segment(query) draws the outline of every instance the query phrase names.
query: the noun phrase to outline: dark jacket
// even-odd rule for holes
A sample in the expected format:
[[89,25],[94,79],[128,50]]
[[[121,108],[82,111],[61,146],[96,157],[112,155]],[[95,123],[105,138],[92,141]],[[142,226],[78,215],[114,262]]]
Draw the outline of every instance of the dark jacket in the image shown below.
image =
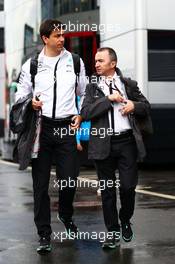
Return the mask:
[[[32,95],[29,95],[21,99],[20,104],[23,102],[24,103],[18,107],[22,107],[23,111],[23,112],[19,111],[19,120],[16,117],[16,124],[20,124],[20,128],[17,139],[15,145],[13,153],[13,158],[15,162],[19,163],[19,170],[23,170],[26,169],[29,164],[31,160],[31,153],[35,136],[36,131],[37,113],[37,112],[32,109],[32,105],[31,103],[32,99]],[[19,122],[20,118],[23,122]],[[19,105],[19,100],[16,104],[18,103]],[[23,117],[21,118],[21,115],[23,115]],[[25,112],[25,115],[22,114]]]
[[[111,137],[107,132],[103,138],[99,132],[101,127],[107,130],[109,127],[108,111],[111,109],[111,102],[108,98],[98,86],[96,83],[91,83],[86,86],[85,98],[82,106],[81,113],[83,119],[87,120],[91,120],[91,129],[88,154],[89,159],[105,159],[109,155],[110,151],[110,141]],[[150,116],[150,105],[137,86],[137,82],[132,80],[128,78],[124,78],[121,73],[118,67],[116,70],[122,82],[124,83],[128,99],[133,101],[135,108],[133,113],[128,115],[129,120],[131,126],[133,130],[133,134],[135,138],[138,151],[138,160],[142,161],[146,154],[143,138],[144,137],[152,133],[152,124]],[[97,134],[92,133],[95,127]]]

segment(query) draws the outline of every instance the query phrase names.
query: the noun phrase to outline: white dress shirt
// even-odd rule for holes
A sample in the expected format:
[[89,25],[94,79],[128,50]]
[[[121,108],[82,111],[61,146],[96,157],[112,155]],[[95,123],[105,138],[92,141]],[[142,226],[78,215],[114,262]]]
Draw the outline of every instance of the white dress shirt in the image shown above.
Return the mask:
[[[80,71],[77,89],[77,91],[75,94],[75,86],[76,76],[74,70],[74,66],[72,56],[70,52],[65,49],[63,49],[59,56],[53,57],[49,57],[44,54],[44,48],[38,56],[38,71],[35,77],[35,84],[34,97],[36,94],[43,103],[42,110],[42,115],[52,118],[52,114],[54,103],[53,103],[56,98],[55,109],[55,118],[64,118],[69,116],[78,114],[75,101],[75,95],[83,96],[86,87],[87,81],[85,74],[85,68],[82,59],[80,59]],[[23,97],[32,92],[32,87],[30,71],[30,58],[23,64],[18,87],[17,85],[16,100],[17,100],[21,97]],[[55,66],[58,61],[56,72],[56,79],[54,77]],[[55,79],[56,81],[56,97],[54,91],[54,87]]]
[[[112,102],[112,104],[114,111],[114,132],[118,133],[119,132],[125,131],[132,128],[131,127],[129,121],[128,116],[123,116],[120,111],[122,107],[122,103]],[[127,99],[127,95],[126,93],[124,84],[121,81],[119,76],[115,73],[112,79],[112,83],[113,93],[116,93],[116,87],[117,87],[121,94],[125,99]],[[108,79],[107,78],[104,82],[103,78],[99,83],[99,85],[98,85],[100,88],[104,93],[107,97],[110,93],[110,88],[109,90],[110,80]],[[110,128],[112,128],[111,115],[111,110],[108,111],[108,112]]]

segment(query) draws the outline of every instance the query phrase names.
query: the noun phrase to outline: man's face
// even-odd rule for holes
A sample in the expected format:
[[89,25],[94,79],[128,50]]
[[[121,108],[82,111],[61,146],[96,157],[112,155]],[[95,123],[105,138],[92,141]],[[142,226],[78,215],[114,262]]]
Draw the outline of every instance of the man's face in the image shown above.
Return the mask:
[[113,76],[115,69],[116,63],[115,61],[111,61],[111,60],[108,50],[103,50],[105,51],[100,51],[96,53],[95,58],[95,65],[96,71],[98,75],[107,76],[111,76],[109,75]]
[[61,30],[56,29],[54,30],[53,30],[48,39],[46,36],[43,36],[43,39],[47,47],[53,50],[54,51],[61,51],[63,48],[65,39],[64,36],[64,32],[61,28]]

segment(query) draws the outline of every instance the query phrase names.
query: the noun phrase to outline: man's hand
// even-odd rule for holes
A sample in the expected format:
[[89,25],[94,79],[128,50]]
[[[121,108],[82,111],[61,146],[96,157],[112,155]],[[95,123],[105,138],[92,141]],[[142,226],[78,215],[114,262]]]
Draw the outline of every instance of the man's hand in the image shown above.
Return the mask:
[[35,110],[40,110],[43,104],[42,101],[39,101],[34,98],[32,100],[32,108]]
[[125,101],[125,100],[118,91],[112,94],[108,95],[108,99],[113,102],[116,102],[121,103]]
[[133,112],[135,107],[134,108],[134,103],[130,100],[125,100],[125,104],[124,102],[122,109],[121,107],[120,111],[123,116],[129,115],[128,114]]
[[77,144],[77,150],[79,151],[83,151],[83,148],[81,144]]
[[71,125],[71,129],[75,130],[79,128],[82,120],[82,117],[79,115],[75,115],[77,116],[73,116],[72,119]]

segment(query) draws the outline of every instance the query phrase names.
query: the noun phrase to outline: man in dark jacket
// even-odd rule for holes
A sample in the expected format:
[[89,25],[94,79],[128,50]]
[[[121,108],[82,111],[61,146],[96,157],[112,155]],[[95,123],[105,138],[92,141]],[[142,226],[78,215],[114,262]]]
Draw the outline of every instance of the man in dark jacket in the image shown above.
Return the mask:
[[91,120],[91,130],[89,146],[89,158],[94,160],[99,180],[105,182],[105,188],[101,192],[104,217],[105,224],[108,231],[106,240],[101,247],[115,248],[118,244],[120,240],[120,227],[118,219],[118,213],[116,205],[116,181],[115,171],[118,167],[120,184],[120,192],[121,208],[119,212],[119,218],[121,222],[122,236],[125,242],[131,241],[133,237],[133,232],[131,228],[130,220],[134,212],[135,196],[135,189],[138,181],[137,168],[137,159],[143,160],[145,153],[145,149],[143,141],[143,136],[142,132],[151,132],[152,128],[150,118],[150,105],[137,86],[137,82],[123,77],[120,71],[117,67],[117,56],[114,50],[110,48],[100,48],[97,52],[95,58],[95,65],[98,78],[92,78],[92,82],[87,85],[85,98],[83,104],[81,112],[82,117],[86,120]]

